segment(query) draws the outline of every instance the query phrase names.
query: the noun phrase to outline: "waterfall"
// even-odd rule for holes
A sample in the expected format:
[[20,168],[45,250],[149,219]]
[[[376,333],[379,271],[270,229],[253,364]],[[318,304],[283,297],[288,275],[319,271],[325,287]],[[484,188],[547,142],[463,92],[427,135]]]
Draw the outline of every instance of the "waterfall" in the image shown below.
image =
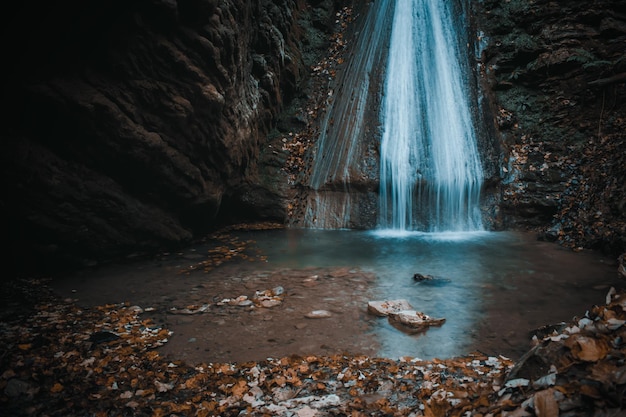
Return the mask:
[[393,0],[379,0],[368,3],[361,9],[365,14],[353,37],[348,42],[351,52],[340,70],[337,79],[329,83],[330,90],[328,95],[327,108],[319,127],[320,131],[313,154],[310,175],[305,184],[307,189],[300,218],[294,219],[294,223],[307,227],[328,229],[337,228],[355,228],[374,227],[376,222],[376,187],[378,163],[377,156],[377,130],[380,86],[393,13]]
[[308,157],[310,168],[303,173],[299,194],[295,197],[291,224],[311,228],[335,229],[339,228],[411,230],[429,232],[483,230],[479,202],[484,175],[477,148],[476,131],[470,102],[474,96],[470,83],[469,58],[462,9],[468,0],[376,0],[363,5],[360,23],[346,42],[349,48],[336,79],[328,79],[329,92],[316,143]]
[[381,115],[382,132],[380,162],[379,227],[384,229],[417,230],[430,232],[483,230],[479,202],[483,172],[477,148],[476,131],[469,102],[472,95],[466,79],[470,76],[462,59],[468,56],[462,36],[458,33],[449,1],[443,0],[396,0],[388,58]]

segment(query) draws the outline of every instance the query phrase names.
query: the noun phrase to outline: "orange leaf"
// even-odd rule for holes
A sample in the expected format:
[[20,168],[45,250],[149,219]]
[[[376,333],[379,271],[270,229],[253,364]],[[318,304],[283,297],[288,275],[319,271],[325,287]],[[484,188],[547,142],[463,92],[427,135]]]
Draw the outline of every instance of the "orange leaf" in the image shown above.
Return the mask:
[[559,413],[559,407],[557,401],[554,396],[554,389],[547,389],[542,391],[537,392],[534,397],[535,410],[537,415],[541,417],[558,417]]
[[146,353],[146,355],[147,359],[152,361],[159,357],[159,353],[156,351],[150,351]]
[[242,380],[240,380],[232,389],[232,394],[233,396],[241,398],[244,394],[248,392],[248,387],[246,381]]
[[55,383],[50,390],[53,393],[58,393],[62,391],[63,391],[64,387],[63,385],[59,383]]

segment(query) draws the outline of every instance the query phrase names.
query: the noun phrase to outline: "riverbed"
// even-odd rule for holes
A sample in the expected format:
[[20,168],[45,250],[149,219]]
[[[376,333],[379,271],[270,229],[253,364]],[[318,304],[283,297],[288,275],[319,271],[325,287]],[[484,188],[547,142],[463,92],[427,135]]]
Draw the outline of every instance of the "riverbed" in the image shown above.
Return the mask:
[[[329,354],[342,352],[392,358],[410,357],[424,359],[455,357],[477,351],[517,359],[531,346],[532,332],[539,328],[579,317],[595,304],[603,304],[608,289],[622,285],[616,273],[615,260],[588,251],[574,252],[552,243],[538,241],[532,234],[515,232],[431,233],[388,233],[375,231],[292,229],[233,231],[176,253],[166,253],[156,259],[98,268],[55,279],[52,284],[55,291],[85,306],[127,302],[146,309],[144,314],[173,331],[173,335],[162,349],[164,354],[193,363],[208,362],[239,362],[296,354]],[[384,317],[373,316],[367,312],[367,301],[405,299],[413,308],[430,316],[447,319],[443,325],[418,332],[392,324]],[[280,302],[264,307],[251,302],[261,293],[278,289]],[[307,317],[310,312],[327,311],[328,317]],[[433,279],[416,281],[416,273]]]

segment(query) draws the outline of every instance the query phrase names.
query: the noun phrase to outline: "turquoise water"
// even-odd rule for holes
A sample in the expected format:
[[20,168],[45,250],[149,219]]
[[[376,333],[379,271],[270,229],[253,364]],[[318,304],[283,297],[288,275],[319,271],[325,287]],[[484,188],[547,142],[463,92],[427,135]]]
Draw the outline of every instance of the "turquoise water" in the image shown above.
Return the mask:
[[[374,331],[381,345],[380,356],[396,358],[408,356],[426,359],[458,356],[476,350],[488,353],[496,352],[515,357],[521,355],[529,346],[529,332],[544,325],[567,321],[577,315],[581,315],[594,304],[601,303],[610,287],[620,285],[613,261],[592,253],[575,253],[551,243],[537,241],[532,235],[512,232],[492,232],[440,233],[292,229],[241,233],[243,239],[253,239],[258,250],[267,257],[267,266],[295,268],[318,266],[342,266],[357,267],[375,273],[377,279],[372,294],[375,299],[406,299],[415,309],[431,316],[447,318],[445,324],[419,334],[409,334],[389,324],[385,318],[375,318]],[[419,283],[413,280],[414,273],[434,276],[437,280]]]
[[[447,321],[440,327],[433,327],[422,333],[412,334],[391,325],[386,318],[368,314],[366,301],[359,307],[346,298],[346,308],[359,308],[360,312],[336,317],[341,321],[353,316],[363,321],[363,337],[355,336],[354,345],[356,351],[373,336],[379,356],[393,358],[406,356],[426,359],[462,356],[474,351],[504,355],[516,360],[529,349],[529,332],[542,326],[571,320],[596,304],[602,304],[611,286],[624,287],[617,274],[615,261],[589,252],[574,253],[555,244],[537,241],[532,234],[509,232],[436,233],[297,229],[281,229],[264,231],[234,232],[235,242],[248,242],[246,253],[263,255],[255,261],[229,262],[206,275],[201,270],[189,275],[180,275],[181,268],[206,259],[207,251],[215,247],[214,243],[198,245],[159,259],[95,268],[55,280],[54,288],[64,296],[79,299],[81,305],[92,306],[126,301],[146,307],[170,308],[192,302],[192,295],[202,293],[206,280],[230,280],[234,283],[253,272],[312,267],[345,267],[370,271],[375,277],[369,288],[360,285],[354,287],[356,299],[371,300],[405,299],[417,310],[434,317],[443,317]],[[418,283],[412,278],[416,273],[435,276],[435,281]],[[200,321],[191,331],[197,338],[206,332]],[[217,318],[209,314],[193,317],[210,322]],[[180,316],[170,316],[166,320],[182,320]],[[337,324],[332,319],[325,319],[328,326]],[[288,281],[283,284],[288,294],[290,290]],[[202,297],[195,302],[212,302]],[[347,296],[343,288],[337,297]],[[321,339],[317,345],[333,342]],[[302,286],[300,278],[293,286]],[[187,346],[185,338],[181,346]]]

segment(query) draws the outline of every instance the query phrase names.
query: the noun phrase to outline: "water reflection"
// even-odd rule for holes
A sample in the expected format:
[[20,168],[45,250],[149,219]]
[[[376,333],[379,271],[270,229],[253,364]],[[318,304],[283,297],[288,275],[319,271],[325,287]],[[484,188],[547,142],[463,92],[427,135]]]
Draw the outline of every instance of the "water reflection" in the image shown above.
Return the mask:
[[[289,229],[246,233],[245,239],[254,239],[271,266],[295,268],[318,266],[353,266],[374,272],[377,277],[377,286],[372,290],[377,299],[406,299],[416,309],[434,317],[446,317],[445,325],[417,334],[409,334],[392,327],[384,317],[376,321],[375,331],[381,342],[380,356],[394,358],[409,356],[427,359],[459,356],[475,350],[502,353],[516,358],[528,348],[528,332],[543,325],[569,320],[595,303],[602,302],[609,287],[620,285],[612,261],[590,253],[574,253],[549,243],[536,241],[533,236],[511,232],[482,232],[429,234],[414,232],[395,233],[334,230]],[[415,273],[435,276],[434,282],[417,282],[412,278]]]

